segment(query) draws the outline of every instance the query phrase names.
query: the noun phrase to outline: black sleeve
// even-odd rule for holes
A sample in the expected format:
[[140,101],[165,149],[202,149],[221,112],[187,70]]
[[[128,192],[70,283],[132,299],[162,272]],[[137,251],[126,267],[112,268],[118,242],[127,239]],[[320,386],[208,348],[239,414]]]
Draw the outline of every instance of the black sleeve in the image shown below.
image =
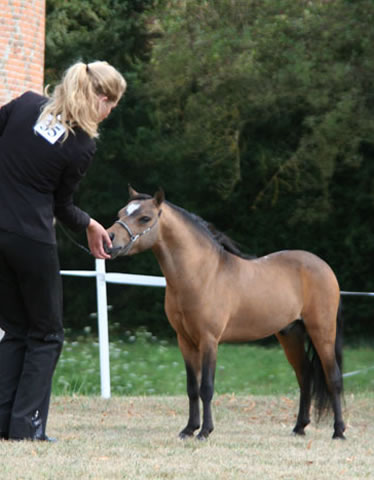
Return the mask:
[[0,108],[0,136],[2,135],[8,120],[10,113],[15,102],[15,99],[10,102],[4,105]]
[[87,228],[90,220],[90,216],[74,204],[73,195],[82,179],[85,175],[91,163],[95,148],[92,148],[89,152],[85,153],[79,162],[72,162],[70,166],[65,171],[62,176],[59,186],[54,195],[55,206],[54,213],[57,219],[74,231],[79,231]]

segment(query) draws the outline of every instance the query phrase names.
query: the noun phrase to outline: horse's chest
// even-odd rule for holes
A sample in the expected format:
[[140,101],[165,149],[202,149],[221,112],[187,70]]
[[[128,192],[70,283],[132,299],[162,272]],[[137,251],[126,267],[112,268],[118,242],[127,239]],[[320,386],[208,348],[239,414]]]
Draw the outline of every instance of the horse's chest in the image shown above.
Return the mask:
[[213,337],[218,339],[221,335],[225,327],[222,315],[223,311],[216,302],[204,301],[204,295],[197,296],[193,294],[190,298],[186,295],[179,296],[170,294],[165,296],[165,309],[169,322],[177,334],[188,340],[195,345],[199,345],[202,339],[208,336]]

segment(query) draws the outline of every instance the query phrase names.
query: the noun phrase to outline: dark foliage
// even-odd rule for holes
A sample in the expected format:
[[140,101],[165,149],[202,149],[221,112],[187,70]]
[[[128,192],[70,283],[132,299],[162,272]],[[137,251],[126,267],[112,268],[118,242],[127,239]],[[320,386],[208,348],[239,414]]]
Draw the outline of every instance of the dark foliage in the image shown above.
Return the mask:
[[[121,104],[103,126],[95,162],[77,196],[77,203],[105,225],[111,224],[117,212],[127,201],[127,184],[131,183],[137,190],[153,194],[161,185],[170,201],[204,218],[237,242],[243,251],[260,255],[283,249],[301,248],[318,254],[330,264],[337,274],[342,290],[374,291],[374,236],[372,219],[374,211],[374,96],[374,28],[374,5],[371,0],[293,1],[220,0],[206,1],[78,1],[48,0],[46,68],[48,81],[53,82],[67,65],[79,58],[85,60],[104,59],[114,64],[127,77],[129,89]],[[114,306],[111,319],[127,328],[145,325],[157,333],[170,332],[163,310],[163,292],[157,289],[109,286],[109,299]],[[95,292],[87,280],[65,279],[66,324],[78,327],[86,324],[89,312],[95,310]],[[374,335],[373,298],[352,297],[344,299],[346,321],[345,332],[351,336]],[[109,270],[148,274],[160,274],[156,261],[149,253],[107,264]],[[94,262],[59,234],[63,269],[92,269]]]

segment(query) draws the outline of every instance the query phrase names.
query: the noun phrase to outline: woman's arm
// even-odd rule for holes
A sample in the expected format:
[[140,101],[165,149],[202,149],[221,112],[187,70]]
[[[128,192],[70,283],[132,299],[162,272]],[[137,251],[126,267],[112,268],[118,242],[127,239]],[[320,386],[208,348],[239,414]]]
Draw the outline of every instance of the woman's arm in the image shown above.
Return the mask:
[[15,100],[12,100],[12,101],[4,105],[0,108],[0,136],[2,135],[6,125],[12,108],[14,104]]
[[54,214],[57,219],[67,226],[73,231],[78,232],[87,228],[90,221],[90,216],[74,204],[74,194],[85,175],[92,161],[95,150],[95,146],[93,143],[91,148],[88,149],[77,158],[71,161],[62,174],[60,180],[59,184],[54,193]]
[[85,175],[90,165],[94,150],[92,150],[79,162],[73,162],[66,170],[62,176],[58,189],[56,189],[54,198],[55,202],[54,212],[57,219],[69,227],[72,231],[80,231],[86,228],[86,233],[89,247],[91,252],[95,258],[108,259],[111,257],[104,251],[104,244],[111,248],[111,241],[108,234],[103,226],[74,204],[73,196],[80,182]]

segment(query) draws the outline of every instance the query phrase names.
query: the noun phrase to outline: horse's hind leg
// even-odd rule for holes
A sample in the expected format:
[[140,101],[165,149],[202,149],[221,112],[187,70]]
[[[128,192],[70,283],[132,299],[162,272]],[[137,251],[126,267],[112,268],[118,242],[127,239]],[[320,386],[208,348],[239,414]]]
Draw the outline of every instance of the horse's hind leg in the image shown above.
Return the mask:
[[276,336],[283,348],[287,358],[294,370],[296,375],[300,390],[299,410],[295,427],[294,426],[293,432],[298,435],[305,435],[305,428],[310,422],[310,416],[311,396],[309,376],[305,375],[309,361],[308,360],[305,349],[305,339],[306,335],[304,326],[301,321],[297,321],[286,329],[277,334]]
[[313,384],[313,394],[316,398],[316,405],[318,414],[321,415],[325,409],[332,406],[334,414],[334,431],[333,438],[344,438],[345,425],[342,417],[341,398],[343,387],[343,381],[341,369],[342,361],[342,323],[340,307],[336,318],[336,311],[330,311],[326,308],[320,313],[321,308],[313,310],[314,316],[310,315],[305,324],[312,343],[313,348],[317,354],[311,362],[311,373]]
[[[342,415],[341,400],[341,394],[343,389],[342,374],[335,355],[335,347],[333,342],[328,343],[324,341],[320,342],[312,338],[313,345],[318,354],[326,382],[327,391],[326,393],[322,390],[324,386],[317,385],[316,397],[317,403],[317,410],[321,413],[326,407],[323,398],[328,393],[329,398],[334,414],[334,432],[333,437],[334,439],[339,438],[344,439],[345,426]],[[314,365],[313,368],[318,369],[319,365]],[[321,399],[319,404],[319,398]]]
[[342,382],[342,378],[341,371],[335,360],[335,364],[332,377],[331,379],[333,386],[331,390],[332,392],[332,406],[334,413],[334,430],[333,439],[342,438],[340,439],[345,439],[344,433],[345,429],[345,426],[342,415],[341,400],[341,394],[343,387]]

